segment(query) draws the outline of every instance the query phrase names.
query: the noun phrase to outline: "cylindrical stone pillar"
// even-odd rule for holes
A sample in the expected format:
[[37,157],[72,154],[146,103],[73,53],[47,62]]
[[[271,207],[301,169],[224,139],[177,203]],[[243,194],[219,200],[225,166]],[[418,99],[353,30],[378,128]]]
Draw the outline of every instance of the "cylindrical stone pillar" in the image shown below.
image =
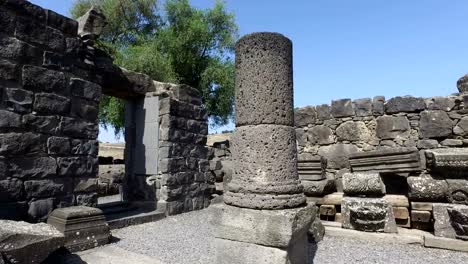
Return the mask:
[[240,39],[236,45],[236,129],[233,135],[231,147],[234,171],[232,179],[224,196],[225,203],[234,206],[257,209],[281,209],[298,207],[306,202],[297,172],[297,160],[296,137],[294,126],[293,96],[292,55],[292,42],[281,34],[273,33],[253,33]]

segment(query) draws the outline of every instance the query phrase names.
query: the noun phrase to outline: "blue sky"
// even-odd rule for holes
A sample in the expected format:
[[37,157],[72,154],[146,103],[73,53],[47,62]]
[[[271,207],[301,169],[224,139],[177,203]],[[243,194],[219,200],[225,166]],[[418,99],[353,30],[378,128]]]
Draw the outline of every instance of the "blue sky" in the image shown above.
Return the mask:
[[[468,9],[468,1],[464,0],[352,0],[298,0],[292,1],[252,0],[227,0],[227,9],[235,13],[241,35],[258,31],[273,31],[282,33],[291,39],[294,45],[294,77],[295,107],[328,103],[333,99],[348,98],[353,99],[383,95],[389,98],[400,95],[410,95],[426,97],[456,93],[456,81],[468,71],[468,41],[466,13]],[[32,2],[66,15],[73,0],[33,0]],[[200,8],[213,6],[214,0],[191,0],[192,4]],[[112,133],[102,133],[101,139],[108,141],[112,140]]]

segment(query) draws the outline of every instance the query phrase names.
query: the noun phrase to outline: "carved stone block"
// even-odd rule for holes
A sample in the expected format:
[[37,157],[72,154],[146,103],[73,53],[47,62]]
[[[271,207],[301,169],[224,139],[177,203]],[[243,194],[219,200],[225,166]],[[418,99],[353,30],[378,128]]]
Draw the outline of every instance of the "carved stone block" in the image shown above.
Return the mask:
[[434,234],[437,236],[457,239],[468,240],[468,205],[440,204],[434,204],[433,208],[434,220]]
[[412,172],[421,171],[419,154],[417,148],[399,148],[395,149],[382,149],[373,151],[354,153],[350,154],[349,161],[353,172],[362,171],[367,171],[388,172],[392,173],[403,172]]
[[381,198],[360,198],[344,197],[342,202],[343,228],[369,232],[374,232],[397,233],[397,228],[392,207],[388,202]]

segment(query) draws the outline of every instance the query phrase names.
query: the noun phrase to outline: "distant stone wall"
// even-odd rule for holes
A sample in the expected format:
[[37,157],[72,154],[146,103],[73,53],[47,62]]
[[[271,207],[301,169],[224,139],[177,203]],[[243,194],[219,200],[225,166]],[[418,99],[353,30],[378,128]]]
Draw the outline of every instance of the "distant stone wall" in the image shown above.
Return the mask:
[[[295,116],[298,150],[300,154],[308,153],[325,157],[327,158],[327,172],[334,174],[343,169],[349,169],[349,154],[357,152],[365,152],[385,148],[408,147],[415,147],[420,150],[450,147],[463,147],[468,145],[468,111],[464,109],[462,96],[456,96],[421,98],[408,96],[392,98],[386,101],[382,95],[372,98],[367,98],[354,100],[348,99],[335,100],[329,105],[310,106],[296,109]],[[424,155],[420,155],[423,162]]]
[[98,143],[96,139],[99,131],[97,119],[99,101],[101,97],[101,85],[88,81],[95,78],[92,72],[93,61],[85,59],[93,54],[93,49],[84,44],[77,36],[78,22],[62,16],[52,11],[43,9],[26,1],[0,0],[0,173],[0,219],[26,219],[32,221],[43,220],[54,208],[75,205],[84,205],[95,206],[97,201],[96,188],[97,184],[96,177],[98,169]]

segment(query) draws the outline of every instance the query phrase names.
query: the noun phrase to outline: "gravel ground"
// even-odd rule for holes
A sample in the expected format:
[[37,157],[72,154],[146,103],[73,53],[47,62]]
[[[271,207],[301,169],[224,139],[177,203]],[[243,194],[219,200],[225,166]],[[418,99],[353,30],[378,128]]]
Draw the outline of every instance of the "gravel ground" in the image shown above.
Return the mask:
[[[113,231],[113,235],[119,239],[116,245],[133,252],[155,257],[169,264],[193,264],[198,263],[209,264],[216,263],[213,236],[215,228],[213,224],[213,218],[218,217],[214,206],[208,209],[174,216],[155,222]],[[325,237],[325,239],[316,245],[311,245],[311,249],[314,253],[314,263],[321,264],[331,263],[335,264],[346,263],[409,263],[413,264],[458,263],[468,263],[468,253],[457,252],[437,249],[426,248],[416,245],[408,245],[392,244],[384,242],[380,243],[360,240],[331,237]]]

